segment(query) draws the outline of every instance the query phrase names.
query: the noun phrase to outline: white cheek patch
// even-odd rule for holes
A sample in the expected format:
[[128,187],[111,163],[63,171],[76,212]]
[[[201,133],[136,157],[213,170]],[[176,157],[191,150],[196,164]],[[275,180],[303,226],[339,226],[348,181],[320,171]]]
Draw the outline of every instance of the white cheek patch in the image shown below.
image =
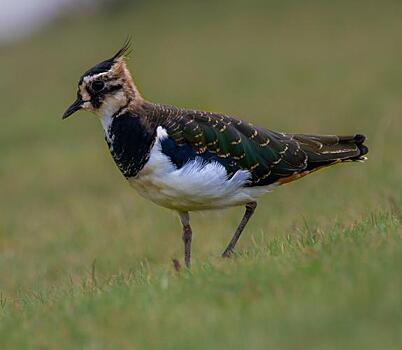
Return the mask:
[[92,102],[86,101],[88,102],[86,102],[81,106],[85,109],[92,109],[93,107],[91,103]]
[[80,94],[83,100],[86,101],[90,100],[90,96],[85,87],[84,84],[81,84],[79,88],[80,92]]
[[98,114],[102,117],[107,117],[113,115],[123,107],[127,105],[127,99],[123,91],[119,91],[112,95],[108,95],[105,97],[101,106],[96,112]]

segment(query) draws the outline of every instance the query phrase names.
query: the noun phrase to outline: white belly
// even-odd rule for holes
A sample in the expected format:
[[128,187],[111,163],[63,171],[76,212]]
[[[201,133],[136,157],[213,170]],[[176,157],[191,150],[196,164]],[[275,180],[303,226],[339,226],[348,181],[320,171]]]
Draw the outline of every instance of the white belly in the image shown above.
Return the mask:
[[241,205],[255,200],[262,194],[271,190],[273,186],[249,187],[244,187],[250,177],[250,172],[243,170],[238,171],[228,180],[225,167],[216,162],[206,163],[200,158],[189,162],[178,170],[168,157],[161,152],[160,139],[167,137],[165,130],[158,126],[157,139],[151,151],[149,160],[136,177],[129,179],[130,184],[137,190],[139,194],[155,203],[164,207],[181,211],[191,211],[213,209]]

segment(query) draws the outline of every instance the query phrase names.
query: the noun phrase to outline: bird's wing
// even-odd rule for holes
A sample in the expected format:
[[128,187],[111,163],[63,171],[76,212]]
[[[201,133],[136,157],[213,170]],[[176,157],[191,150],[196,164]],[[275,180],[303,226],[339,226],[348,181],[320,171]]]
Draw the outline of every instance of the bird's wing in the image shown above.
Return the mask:
[[169,113],[168,117],[162,119],[161,124],[167,131],[169,138],[164,144],[164,151],[176,165],[183,164],[186,160],[199,156],[207,160],[217,161],[225,167],[230,178],[237,170],[248,170],[251,174],[249,186],[260,186],[272,184],[282,178],[287,177],[304,170],[307,165],[307,156],[300,146],[298,141],[294,140],[292,136],[277,133],[261,128],[256,127],[249,123],[227,116],[205,112],[178,110]]

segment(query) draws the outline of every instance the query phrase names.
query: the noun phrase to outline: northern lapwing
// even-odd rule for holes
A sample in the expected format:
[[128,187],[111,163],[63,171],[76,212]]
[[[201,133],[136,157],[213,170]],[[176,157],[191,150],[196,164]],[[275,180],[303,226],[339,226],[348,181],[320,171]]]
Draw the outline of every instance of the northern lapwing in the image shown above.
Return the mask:
[[192,234],[189,217],[189,212],[245,205],[245,213],[231,240],[222,255],[226,258],[230,256],[245,226],[254,212],[260,196],[283,184],[296,180],[321,168],[348,161],[363,161],[368,150],[364,144],[365,136],[358,134],[351,136],[313,135],[274,132],[233,117],[215,113],[184,109],[168,105],[156,104],[145,100],[140,94],[127,67],[126,59],[129,48],[129,41],[111,58],[96,65],[83,74],[79,81],[76,101],[64,112],[63,119],[81,109],[88,110],[98,115],[104,130],[105,138],[114,161],[131,186],[142,196],[159,205],[176,211],[181,219],[185,265],[189,268]]

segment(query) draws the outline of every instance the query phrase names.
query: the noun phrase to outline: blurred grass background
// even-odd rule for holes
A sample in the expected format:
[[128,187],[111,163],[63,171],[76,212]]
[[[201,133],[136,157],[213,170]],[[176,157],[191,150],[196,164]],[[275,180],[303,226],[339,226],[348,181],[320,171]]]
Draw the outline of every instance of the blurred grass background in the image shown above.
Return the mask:
[[[263,290],[264,298],[236,293],[234,298],[252,319],[227,345],[240,349],[250,344],[263,349],[267,334],[274,349],[294,346],[286,334],[297,334],[297,327],[288,328],[286,312],[301,317],[307,313],[313,327],[332,332],[329,338],[312,338],[299,348],[338,348],[334,339],[346,336],[344,345],[355,349],[363,338],[373,349],[376,330],[393,341],[395,321],[401,321],[401,313],[395,313],[402,285],[398,274],[401,226],[394,220],[401,207],[402,93],[402,4],[397,1],[217,1],[159,1],[111,2],[99,9],[63,18],[24,41],[0,47],[1,90],[0,165],[0,292],[6,303],[3,319],[3,344],[29,348],[32,334],[37,334],[41,348],[50,348],[64,338],[66,347],[111,348],[103,343],[91,342],[101,329],[112,339],[125,329],[128,333],[116,343],[130,349],[130,323],[144,338],[139,348],[152,348],[165,343],[165,348],[185,346],[172,335],[183,327],[172,319],[163,323],[158,317],[176,309],[188,297],[188,316],[176,318],[188,324],[189,334],[204,326],[204,338],[223,319],[242,316],[224,308],[226,304],[232,307],[231,296],[225,297],[225,288],[236,290],[236,282],[256,287],[274,284],[279,277],[279,294],[289,297],[289,305],[283,308],[265,299],[277,295],[274,289]],[[219,261],[218,256],[231,236],[243,212],[242,208],[192,215],[194,272],[176,280],[171,274],[171,257],[182,257],[181,231],[175,215],[140,198],[127,184],[113,163],[103,139],[103,131],[93,115],[81,113],[62,123],[61,114],[74,98],[78,77],[90,66],[112,55],[128,34],[132,34],[134,50],[129,65],[144,97],[152,101],[230,114],[277,131],[334,134],[362,133],[368,136],[369,160],[364,164],[348,164],[332,168],[283,187],[264,197],[237,248],[244,255],[227,264]],[[324,259],[341,265],[333,278],[324,271],[314,282],[315,293],[281,292],[296,286],[311,275],[290,266],[289,282],[268,251],[257,247],[273,241],[317,233],[323,237],[337,228],[338,234],[360,222],[364,232],[373,232],[366,251],[364,238],[356,248],[359,253],[344,253],[344,244],[352,251],[354,242],[345,241]],[[52,308],[54,302],[49,291],[66,290],[66,285],[80,285],[92,275],[95,265],[97,275],[109,280],[141,270],[140,290],[118,289],[97,299],[80,299]],[[334,294],[346,272],[361,272],[372,283],[366,285],[374,299],[364,299],[361,311],[388,295],[387,280],[395,283],[389,303],[381,312],[384,328],[361,326],[367,318],[354,309],[357,296],[341,287],[339,296]],[[176,284],[174,294],[159,302],[162,306],[153,313],[147,313],[145,298],[162,292],[147,288],[152,275],[163,285],[166,278],[173,278]],[[46,334],[59,315],[70,315],[59,324],[61,331],[43,339],[37,333],[37,314],[49,322],[39,330]],[[207,347],[202,338],[192,348],[211,348],[219,342],[219,326]],[[118,331],[106,321],[100,329],[92,328],[92,322],[110,319],[122,327]],[[381,244],[375,239],[378,225],[391,235]],[[192,287],[210,289],[191,304]],[[265,317],[277,322],[270,334],[261,329]],[[303,299],[307,294],[316,296],[322,313],[313,313],[314,299]],[[299,266],[298,256],[289,255],[286,264]],[[112,312],[114,300],[123,300],[117,315]],[[343,306],[335,310],[329,306],[334,297]],[[154,343],[143,334],[161,334]],[[264,315],[251,313],[249,307],[267,311]],[[344,316],[353,311],[357,316],[346,323]],[[385,245],[385,253],[375,250],[376,243]],[[221,300],[211,306],[206,296]],[[132,319],[131,312],[139,313],[138,319]],[[13,333],[22,326],[24,333]]]

